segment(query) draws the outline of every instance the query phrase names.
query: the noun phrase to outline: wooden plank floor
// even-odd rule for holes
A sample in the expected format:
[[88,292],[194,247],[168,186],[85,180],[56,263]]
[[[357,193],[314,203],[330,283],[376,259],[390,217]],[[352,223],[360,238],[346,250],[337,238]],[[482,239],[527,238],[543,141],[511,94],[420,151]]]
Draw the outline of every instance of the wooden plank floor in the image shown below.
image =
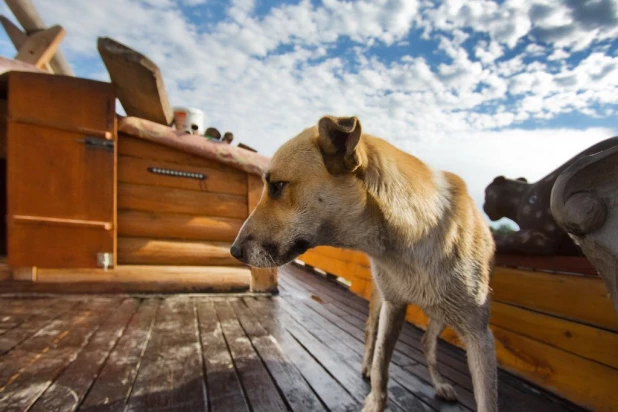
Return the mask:
[[[333,282],[293,265],[280,270],[280,295],[273,298],[200,295],[0,295],[0,411],[273,411],[358,411],[369,389],[360,372],[367,303]],[[476,410],[464,352],[445,343],[438,345],[441,371],[455,385],[459,398],[457,403],[444,402],[434,396],[420,344],[421,331],[406,324],[390,367],[389,406],[390,411]],[[500,411],[576,411],[577,407],[530,386],[502,371],[500,377]]]

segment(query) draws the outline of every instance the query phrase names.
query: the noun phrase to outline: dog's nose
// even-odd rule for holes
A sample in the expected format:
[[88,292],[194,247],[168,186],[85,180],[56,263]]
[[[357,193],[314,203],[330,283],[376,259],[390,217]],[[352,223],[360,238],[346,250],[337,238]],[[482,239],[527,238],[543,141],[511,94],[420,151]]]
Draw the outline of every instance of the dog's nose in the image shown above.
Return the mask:
[[239,244],[233,244],[230,250],[231,255],[237,259],[240,260],[242,260],[244,253],[243,247],[238,245]]

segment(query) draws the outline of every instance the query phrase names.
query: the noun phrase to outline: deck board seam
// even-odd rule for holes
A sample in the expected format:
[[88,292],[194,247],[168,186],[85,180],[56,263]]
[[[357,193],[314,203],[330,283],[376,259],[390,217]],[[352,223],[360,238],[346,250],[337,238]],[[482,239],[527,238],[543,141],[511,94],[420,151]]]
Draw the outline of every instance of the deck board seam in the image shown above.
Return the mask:
[[94,379],[90,383],[79,402],[73,410],[75,411],[79,410],[81,406],[88,396],[88,395],[93,387],[97,377],[101,374],[101,372],[107,363],[110,356],[114,351],[121,339],[125,334],[134,317],[138,314],[140,307],[144,304],[145,300],[141,300],[131,315],[127,320],[123,327],[121,332],[115,340],[115,341],[106,354],[103,360],[97,369]]

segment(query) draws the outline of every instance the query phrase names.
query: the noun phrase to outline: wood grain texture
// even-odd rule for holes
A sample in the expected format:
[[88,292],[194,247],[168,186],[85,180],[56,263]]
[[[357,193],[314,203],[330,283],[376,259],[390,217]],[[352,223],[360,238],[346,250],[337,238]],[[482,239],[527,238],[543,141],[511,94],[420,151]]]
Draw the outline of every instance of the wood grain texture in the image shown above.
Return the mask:
[[196,240],[205,241],[230,242],[234,240],[242,225],[245,220],[232,218],[160,213],[120,210],[118,214],[118,236],[123,237],[138,237],[156,239]]
[[247,218],[247,201],[246,196],[200,192],[151,186],[120,183],[118,187],[118,209],[160,213],[187,214],[202,216],[214,216],[236,218]]
[[121,265],[165,265],[214,266],[242,266],[241,262],[231,256],[229,243],[211,242],[195,242],[156,240],[144,238],[131,238],[123,237],[118,239],[118,260]]
[[[7,191],[7,218],[9,230],[8,261],[13,266],[66,267],[97,267],[97,253],[111,253],[115,256],[115,209],[114,201],[116,184],[115,175],[115,150],[92,149],[81,142],[86,136],[80,128],[94,129],[115,139],[114,91],[109,84],[70,77],[12,71],[9,75]],[[54,221],[111,222],[113,228],[85,228],[81,225],[48,225],[50,219]],[[33,221],[16,220],[14,216],[29,216]]]
[[171,125],[174,115],[168,99],[162,75],[157,65],[145,56],[114,40],[106,37],[100,37],[97,41],[97,48],[110,76],[111,82],[116,86],[118,96],[128,116],[135,116],[165,125]]
[[48,387],[29,410],[35,412],[42,412],[54,410],[74,411],[81,403],[114,345],[123,333],[138,306],[136,300],[127,299],[105,319],[74,360],[56,378],[53,384]]
[[248,399],[255,411],[270,411],[274,412],[287,410],[286,404],[278,394],[277,388],[253,347],[250,341],[242,329],[231,308],[227,302],[215,302],[214,305],[220,324],[231,354],[234,360],[234,364],[244,388]]
[[[0,357],[0,403],[9,398],[2,410],[25,409],[100,411],[133,410],[270,411],[280,409],[288,411],[358,411],[369,389],[359,372],[368,303],[324,277],[284,267],[281,272],[282,295],[275,297],[262,296],[164,295],[131,297],[121,296],[74,295],[45,297],[25,295],[7,297],[4,289],[0,294],[0,329],[10,328],[0,339],[23,329],[22,338]],[[445,376],[457,385],[459,403],[446,403],[433,396],[420,341],[421,332],[407,323],[396,346],[388,391],[391,411],[469,410],[472,404],[471,385],[464,353],[443,342],[438,343],[438,360]],[[583,410],[537,388],[533,388],[507,373],[499,372],[500,410],[504,412],[534,411],[555,412]]]
[[492,329],[496,339],[497,351],[502,352],[501,365],[507,369],[525,377],[529,380],[561,395],[566,395],[570,400],[593,410],[604,411],[610,411],[618,408],[618,392],[614,391],[618,380],[618,370],[582,358],[540,342],[495,326]]
[[234,367],[234,362],[230,353],[212,302],[206,301],[196,301],[201,342],[209,394],[210,405],[213,411],[249,411],[249,403],[243,393],[241,381]]
[[[139,290],[146,290],[150,289],[144,284],[150,284],[153,289],[157,290],[157,284],[164,288],[168,287],[173,288],[177,287],[212,288],[221,290],[230,289],[248,289],[249,285],[250,273],[249,269],[244,267],[220,266],[179,266],[157,265],[121,265],[112,270],[68,269],[38,269],[37,280],[42,283],[89,283],[108,282],[119,286],[123,284],[143,284]],[[70,289],[70,285],[65,286]]]
[[183,166],[189,166],[208,169],[215,169],[228,175],[232,175],[238,178],[247,174],[227,164],[193,154],[138,137],[130,135],[126,133],[120,132],[119,135],[118,150],[119,156],[123,156],[148,160],[165,162]]
[[148,141],[155,142],[163,146],[227,165],[251,174],[258,175],[264,173],[270,159],[258,153],[245,150],[233,145],[216,143],[198,135],[189,134],[143,119],[129,116],[119,120],[119,130],[126,134],[141,138]]
[[154,409],[195,411],[203,409],[207,399],[202,362],[195,359],[202,359],[196,312],[193,300],[187,298],[165,299],[159,308],[150,340],[143,356],[140,367],[125,411],[138,411]]
[[299,259],[307,264],[324,271],[353,281],[356,278],[367,280],[371,280],[371,271],[369,267],[351,261],[341,260],[337,258],[323,254],[316,250],[312,249],[304,253]]
[[572,273],[594,276],[599,276],[596,270],[586,257],[566,256],[540,256],[528,255],[506,254],[496,254],[496,264],[500,266],[510,267],[524,269],[540,270],[567,273]]
[[490,284],[493,290],[493,300],[500,302],[507,303],[542,312],[584,323],[618,331],[618,322],[608,295],[608,292],[600,278],[595,278],[527,271],[497,267]]
[[142,303],[135,314],[131,319],[126,329],[109,355],[87,394],[80,406],[81,410],[96,411],[115,411],[124,407],[127,402],[141,362],[144,351],[149,341],[156,314],[160,303],[159,299],[151,299]]
[[[47,26],[39,15],[31,0],[7,0],[6,3],[27,34],[31,34],[38,31],[46,29]],[[50,66],[54,73],[70,76],[75,76],[70,66],[61,51],[57,51],[52,58],[50,62]]]
[[[606,396],[605,382],[614,381],[616,342],[617,321],[603,281],[598,277],[526,271],[502,267],[497,267],[491,282],[495,315],[491,319],[491,328],[500,331],[497,352],[499,363],[510,371],[573,401],[597,408],[606,408],[613,403],[597,400],[601,392]],[[304,263],[352,281],[350,290],[366,298],[370,297],[372,286],[370,279],[359,278],[357,274],[365,269],[362,264],[341,260],[345,252],[327,251],[319,253],[312,250],[300,257]],[[410,305],[407,310],[406,320],[422,329],[427,327],[428,319],[420,308]],[[587,373],[594,373],[601,378],[593,383],[582,380],[579,371],[570,373],[568,368],[556,365],[571,361]],[[441,339],[460,347],[464,346],[452,328],[446,328],[441,335]],[[595,384],[595,391],[590,391],[581,388]],[[554,373],[554,368],[560,371],[560,376]]]
[[[155,186],[216,193],[224,193],[240,195],[245,195],[247,191],[247,181],[245,173],[237,171],[230,173],[214,168],[197,167],[190,165],[185,165],[153,159],[144,159],[120,155],[118,161],[118,178],[120,182],[149,185]],[[148,169],[152,167],[176,171],[202,174],[206,176],[205,180],[200,180],[192,178],[171,176],[151,173]]]
[[44,30],[32,34],[28,36],[19,49],[15,59],[33,65],[38,68],[45,68],[56,52],[60,44],[66,33],[62,27],[56,25]]
[[329,411],[347,411],[359,409],[359,403],[349,393],[342,384],[333,377],[324,366],[303,347],[285,328],[287,323],[279,315],[278,309],[274,307],[256,299],[247,298],[243,300],[250,310],[258,316],[260,324],[270,335],[274,337],[302,374],[304,378],[318,395]]
[[504,329],[539,341],[574,354],[618,369],[618,333],[609,331],[535,312],[514,306],[497,302],[493,302],[491,312],[491,323]]
[[290,408],[295,411],[326,411],[316,395],[304,380],[300,372],[285,354],[277,342],[260,324],[258,314],[254,313],[240,300],[235,300],[230,303],[241,326],[275,381],[286,399]]

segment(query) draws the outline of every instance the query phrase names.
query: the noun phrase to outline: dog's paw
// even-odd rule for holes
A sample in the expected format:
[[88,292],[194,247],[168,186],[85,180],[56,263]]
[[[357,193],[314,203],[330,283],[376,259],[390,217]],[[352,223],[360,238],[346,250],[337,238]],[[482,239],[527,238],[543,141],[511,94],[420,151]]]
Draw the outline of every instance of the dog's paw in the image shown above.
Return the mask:
[[456,401],[457,399],[457,395],[455,390],[450,384],[446,383],[441,383],[435,386],[435,388],[437,396],[448,401]]
[[386,407],[386,398],[387,400],[386,394],[382,395],[376,395],[372,390],[369,395],[365,399],[363,408],[361,412],[383,412]]
[[371,367],[364,364],[363,363],[362,370],[362,376],[364,380],[370,381],[371,371]]

